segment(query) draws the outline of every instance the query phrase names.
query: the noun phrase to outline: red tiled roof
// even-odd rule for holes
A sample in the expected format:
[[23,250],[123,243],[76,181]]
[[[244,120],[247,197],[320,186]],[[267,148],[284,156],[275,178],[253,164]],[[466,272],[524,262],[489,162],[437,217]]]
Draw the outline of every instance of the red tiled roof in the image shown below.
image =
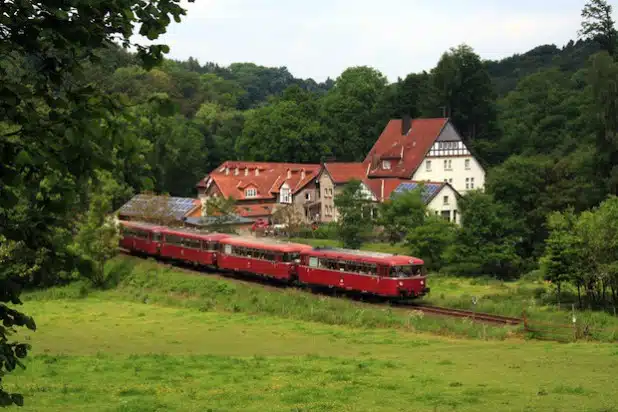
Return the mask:
[[[216,185],[225,197],[232,197],[237,200],[270,199],[275,199],[277,194],[284,183],[289,185],[293,194],[297,192],[318,176],[321,166],[316,164],[274,163],[258,162],[226,161],[197,184],[197,188],[205,188],[209,180]],[[250,186],[257,188],[257,197],[245,198],[245,189]],[[238,168],[238,175],[236,175],[236,168]],[[290,176],[288,179],[288,171],[290,171]],[[229,173],[226,174],[226,167]],[[256,168],[259,173],[256,175]],[[247,175],[244,174],[247,169]],[[303,170],[305,174],[303,179]]]
[[323,165],[335,184],[341,184],[349,182],[351,180],[356,179],[361,180],[365,178],[367,171],[367,165],[362,163],[326,163]]
[[[372,164],[367,177],[393,177],[410,179],[418,167],[448,121],[448,118],[433,118],[431,119],[414,119],[411,123],[411,129],[407,135],[402,135],[402,119],[393,120],[389,122],[365,159],[364,164]],[[394,159],[400,159],[400,161],[392,165],[390,170],[381,170],[380,159]],[[403,157],[401,160],[402,146],[403,148]]]

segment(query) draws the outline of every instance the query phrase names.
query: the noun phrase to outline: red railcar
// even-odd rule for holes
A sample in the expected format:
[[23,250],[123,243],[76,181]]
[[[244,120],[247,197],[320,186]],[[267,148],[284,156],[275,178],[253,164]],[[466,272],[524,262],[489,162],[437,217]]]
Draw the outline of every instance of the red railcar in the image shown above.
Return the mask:
[[230,237],[230,235],[217,233],[208,234],[188,231],[189,230],[181,230],[167,229],[162,232],[163,237],[160,252],[161,257],[190,262],[195,264],[216,266],[218,245],[220,240]]
[[224,269],[255,274],[285,280],[291,280],[295,278],[298,261],[301,252],[313,249],[309,245],[279,242],[262,238],[256,239],[241,237],[229,237],[221,240],[217,264],[220,269]]
[[423,260],[412,257],[365,251],[331,248],[317,248],[301,252],[301,262],[297,269],[298,279],[301,283],[326,286],[368,293],[381,296],[392,297],[414,298],[422,296],[430,291],[426,286],[426,277]]
[[120,226],[121,238],[119,242],[120,246],[121,247],[130,251],[133,252],[143,253],[154,256],[158,255],[161,244],[161,233],[167,229],[165,227],[146,223],[136,222],[121,221]]

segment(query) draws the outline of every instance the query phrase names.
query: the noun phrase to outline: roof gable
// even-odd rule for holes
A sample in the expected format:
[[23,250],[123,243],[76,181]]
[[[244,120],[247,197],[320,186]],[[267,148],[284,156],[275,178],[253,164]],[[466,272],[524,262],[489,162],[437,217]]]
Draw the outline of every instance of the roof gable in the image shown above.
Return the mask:
[[[402,120],[398,119],[390,121],[366,157],[364,163],[369,165],[368,177],[376,178],[383,177],[410,178],[422,162],[426,154],[449,122],[448,118],[432,118],[428,119],[416,119],[412,120],[410,129],[406,134],[402,134]],[[381,160],[391,160],[390,169],[384,170],[381,166]]]

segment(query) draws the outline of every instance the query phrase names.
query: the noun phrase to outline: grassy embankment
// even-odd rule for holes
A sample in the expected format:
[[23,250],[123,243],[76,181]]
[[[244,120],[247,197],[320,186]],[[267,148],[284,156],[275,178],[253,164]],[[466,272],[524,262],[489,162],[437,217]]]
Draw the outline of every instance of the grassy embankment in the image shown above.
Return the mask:
[[[464,309],[510,316],[521,317],[524,310],[532,325],[538,322],[565,325],[571,324],[572,320],[571,303],[562,304],[560,309],[556,303],[556,295],[551,286],[534,273],[515,281],[507,282],[494,279],[488,276],[477,278],[459,277],[440,274],[431,274],[428,283],[432,291],[427,297],[423,298],[423,302],[434,305]],[[607,313],[596,311],[577,311],[576,315],[580,332],[587,326],[591,334],[590,338],[606,341],[618,341],[618,318]],[[368,243],[363,245],[361,249],[401,254],[409,253],[404,246],[379,243]],[[548,330],[551,336],[567,339],[571,338],[573,331],[567,327],[554,329],[547,325],[538,326]],[[313,239],[294,239],[294,241],[319,246],[339,246],[338,241]],[[564,285],[563,299],[576,303],[576,291]],[[473,297],[477,298],[477,303],[473,305]]]
[[513,339],[484,341],[443,337],[420,332],[422,319],[408,323],[403,313],[363,307],[344,300],[317,297],[293,290],[272,290],[259,286],[184,273],[145,261],[120,257],[107,268],[119,277],[119,286],[95,293],[77,285],[26,294],[24,310],[35,317],[39,330],[24,336],[35,348],[27,363],[28,369],[8,376],[4,388],[26,394],[26,411],[241,411],[384,411],[573,410],[614,411],[616,386],[611,373],[618,364],[618,352],[613,345],[584,343],[566,345]]

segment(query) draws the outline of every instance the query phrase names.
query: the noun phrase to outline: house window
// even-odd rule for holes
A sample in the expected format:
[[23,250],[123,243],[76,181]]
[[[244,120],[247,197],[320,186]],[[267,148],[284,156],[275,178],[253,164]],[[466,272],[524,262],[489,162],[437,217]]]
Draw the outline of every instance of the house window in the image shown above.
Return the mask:
[[451,214],[450,210],[443,210],[445,211],[441,211],[441,216],[444,220],[449,221],[450,221]]
[[382,163],[382,168],[385,170],[389,170],[391,169],[391,165],[390,161],[386,160],[383,160]]
[[465,187],[466,189],[470,189],[470,178],[466,178],[465,180],[466,184],[465,182]]
[[239,173],[239,169],[240,168],[236,167],[234,173],[234,175],[238,175]]
[[444,196],[443,199],[443,204],[445,205],[449,205],[449,196]]
[[444,160],[444,170],[452,170],[452,160],[448,159],[450,160]]
[[466,170],[470,170],[470,159],[466,159],[465,162],[465,168]]
[[245,197],[249,198],[256,197],[257,195],[257,189],[253,188],[247,188],[245,192]]
[[470,178],[470,189],[474,189],[474,178]]
[[432,169],[432,165],[430,160],[427,160],[426,163],[426,171],[431,171]]
[[305,192],[305,199],[306,201],[310,201],[311,199],[311,193],[309,192]]

